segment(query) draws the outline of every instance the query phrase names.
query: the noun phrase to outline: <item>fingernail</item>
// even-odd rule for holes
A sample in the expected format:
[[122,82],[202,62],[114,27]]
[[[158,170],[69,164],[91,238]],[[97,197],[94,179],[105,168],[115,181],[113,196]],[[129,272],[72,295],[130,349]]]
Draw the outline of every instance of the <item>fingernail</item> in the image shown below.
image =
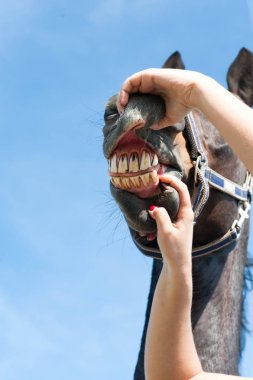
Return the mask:
[[151,211],[153,211],[156,207],[157,206],[151,205],[149,207],[150,212]]

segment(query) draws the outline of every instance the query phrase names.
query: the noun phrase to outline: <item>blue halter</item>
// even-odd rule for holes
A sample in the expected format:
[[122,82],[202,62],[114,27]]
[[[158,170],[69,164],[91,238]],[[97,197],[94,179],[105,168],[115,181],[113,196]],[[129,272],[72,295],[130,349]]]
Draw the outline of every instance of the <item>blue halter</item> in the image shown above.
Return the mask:
[[194,202],[193,200],[194,222],[195,224],[209,197],[209,187],[212,187],[231,196],[239,201],[239,219],[234,220],[232,225],[225,235],[205,245],[192,249],[192,257],[195,258],[205,256],[230,246],[235,245],[240,236],[240,234],[244,221],[249,218],[252,194],[253,182],[251,174],[247,172],[244,184],[241,186],[224,177],[212,169],[208,165],[208,161],[201,144],[194,119],[191,113],[186,116],[186,129],[187,137],[191,145],[191,158],[195,167],[195,176],[194,176],[196,188]]

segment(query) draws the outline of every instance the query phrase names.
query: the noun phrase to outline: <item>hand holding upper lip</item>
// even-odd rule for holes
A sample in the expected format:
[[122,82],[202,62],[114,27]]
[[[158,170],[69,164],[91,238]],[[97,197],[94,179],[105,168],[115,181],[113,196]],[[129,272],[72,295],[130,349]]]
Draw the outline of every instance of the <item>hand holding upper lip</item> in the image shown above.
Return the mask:
[[164,99],[166,107],[166,112],[165,116],[154,129],[158,129],[175,124],[182,120],[191,110],[195,105],[194,103],[196,84],[203,79],[203,75],[199,73],[190,71],[175,69],[149,69],[138,72],[126,79],[122,86],[118,97],[117,106],[120,113],[121,113],[128,102],[129,96],[130,94],[138,92],[143,93],[150,93],[159,95]]

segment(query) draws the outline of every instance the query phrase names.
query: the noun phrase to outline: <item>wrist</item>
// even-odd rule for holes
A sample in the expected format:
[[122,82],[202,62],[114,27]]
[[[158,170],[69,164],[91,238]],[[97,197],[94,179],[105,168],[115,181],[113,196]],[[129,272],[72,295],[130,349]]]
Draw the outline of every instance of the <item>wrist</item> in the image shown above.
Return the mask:
[[185,277],[186,279],[187,277],[191,278],[192,272],[192,259],[191,252],[187,250],[183,255],[181,251],[179,254],[172,258],[170,254],[167,255],[163,254],[163,263],[164,271],[165,271],[171,276]]
[[182,290],[183,292],[188,291],[192,292],[192,266],[191,262],[185,264],[180,266],[176,266],[172,267],[169,262],[165,260],[163,263],[162,275],[167,283],[171,285],[172,284],[179,288],[180,292]]
[[210,89],[211,88],[216,85],[217,86],[218,84],[214,79],[210,77],[200,73],[196,72],[195,77],[192,84],[191,98],[190,100],[192,109],[193,108],[195,108],[201,110],[199,111],[203,111],[202,108],[203,99],[207,96]]

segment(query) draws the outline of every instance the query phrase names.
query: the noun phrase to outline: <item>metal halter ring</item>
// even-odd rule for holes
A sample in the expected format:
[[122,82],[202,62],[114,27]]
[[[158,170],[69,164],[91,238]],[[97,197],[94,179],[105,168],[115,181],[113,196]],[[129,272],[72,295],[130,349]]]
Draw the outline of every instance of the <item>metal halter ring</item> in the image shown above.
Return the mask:
[[198,175],[199,165],[202,158],[200,154],[197,159],[194,163],[195,168],[194,177],[194,182],[196,186],[198,182]]

